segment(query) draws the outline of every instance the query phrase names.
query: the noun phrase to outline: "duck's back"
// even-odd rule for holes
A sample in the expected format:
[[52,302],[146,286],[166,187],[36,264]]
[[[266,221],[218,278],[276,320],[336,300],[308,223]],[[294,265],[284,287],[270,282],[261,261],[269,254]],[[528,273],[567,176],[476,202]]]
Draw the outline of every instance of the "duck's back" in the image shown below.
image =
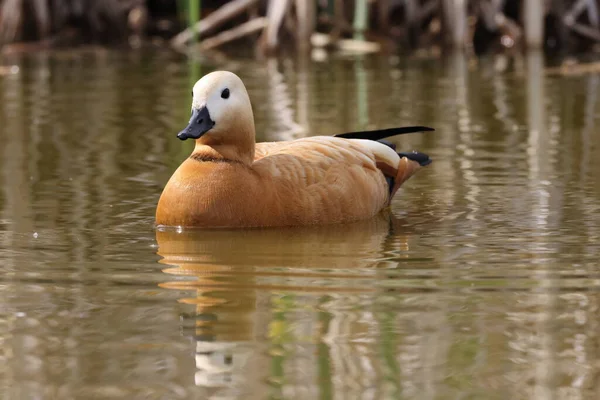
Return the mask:
[[317,224],[347,222],[367,218],[376,214],[386,205],[389,195],[388,186],[384,176],[377,167],[377,160],[371,150],[355,141],[330,137],[311,137],[288,142],[262,143],[257,144],[256,160],[252,167],[265,181],[272,180],[280,203],[286,207],[281,212],[286,215],[283,219],[289,219],[297,224]]

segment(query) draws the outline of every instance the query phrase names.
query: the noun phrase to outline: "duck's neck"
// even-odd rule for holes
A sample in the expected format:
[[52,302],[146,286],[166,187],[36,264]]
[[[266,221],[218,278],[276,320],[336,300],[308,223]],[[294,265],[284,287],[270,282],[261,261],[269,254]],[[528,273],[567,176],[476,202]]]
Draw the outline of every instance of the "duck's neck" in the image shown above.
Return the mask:
[[[196,144],[192,156],[201,159],[212,159],[242,163],[243,164],[249,166],[253,163],[255,152],[255,144],[254,135],[232,135],[228,138],[227,135],[220,135],[220,137],[211,137],[207,134],[206,136],[196,140]],[[233,140],[228,140],[230,138]]]

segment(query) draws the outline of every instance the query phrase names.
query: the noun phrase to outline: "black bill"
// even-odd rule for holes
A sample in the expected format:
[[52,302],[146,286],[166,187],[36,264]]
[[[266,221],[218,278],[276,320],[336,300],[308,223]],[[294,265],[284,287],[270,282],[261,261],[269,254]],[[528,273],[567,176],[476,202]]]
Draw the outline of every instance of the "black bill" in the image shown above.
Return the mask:
[[205,107],[198,109],[193,109],[191,118],[187,127],[176,135],[180,140],[193,139],[197,139],[204,135],[207,132],[214,127],[215,123],[210,117],[209,110]]

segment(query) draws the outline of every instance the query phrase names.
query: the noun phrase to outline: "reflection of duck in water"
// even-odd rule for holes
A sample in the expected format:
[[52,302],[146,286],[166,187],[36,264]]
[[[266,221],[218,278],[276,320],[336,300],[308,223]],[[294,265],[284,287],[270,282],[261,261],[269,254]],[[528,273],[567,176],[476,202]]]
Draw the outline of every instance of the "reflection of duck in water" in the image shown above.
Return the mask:
[[[380,215],[373,219],[352,224],[286,229],[222,230],[177,232],[172,230],[156,232],[161,263],[174,266],[163,270],[166,274],[196,278],[192,280],[175,280],[161,284],[163,288],[195,291],[195,297],[182,298],[181,303],[196,305],[195,313],[184,317],[184,330],[196,339],[196,384],[204,386],[214,386],[238,390],[264,381],[264,375],[269,368],[269,355],[265,347],[257,347],[267,339],[276,340],[279,323],[273,317],[281,306],[282,296],[298,294],[316,300],[328,295],[372,292],[378,289],[362,283],[363,278],[378,274],[378,263],[385,258],[388,251],[397,250],[398,236],[390,237],[391,224],[389,215]],[[313,333],[319,339],[324,332]]]
[[316,136],[288,141],[255,144],[254,120],[249,96],[240,78],[231,72],[219,71],[204,76],[193,88],[192,115],[188,126],[177,136],[181,139],[196,139],[196,145],[192,155],[181,164],[165,187],[157,206],[156,224],[168,226],[223,227],[294,226],[343,223],[371,218],[388,205],[399,187],[422,166],[428,165],[431,161],[427,155],[415,152],[397,153],[393,145],[380,142],[384,137],[432,129],[423,127],[394,128],[389,130],[351,133],[337,136]]
[[[235,267],[263,267],[345,268],[368,267],[373,258],[380,257],[386,240],[394,226],[398,221],[389,214],[381,214],[371,219],[348,224],[287,228],[276,228],[241,230],[185,230],[181,232],[173,230],[157,230],[156,234],[159,247],[159,254],[165,258],[160,263],[180,266],[176,269],[182,273],[189,271],[206,273],[212,270],[209,265],[220,265],[218,271],[231,270]],[[235,268],[235,276],[247,274],[250,270]],[[261,271],[251,270],[253,274]],[[194,269],[201,265],[201,270]]]

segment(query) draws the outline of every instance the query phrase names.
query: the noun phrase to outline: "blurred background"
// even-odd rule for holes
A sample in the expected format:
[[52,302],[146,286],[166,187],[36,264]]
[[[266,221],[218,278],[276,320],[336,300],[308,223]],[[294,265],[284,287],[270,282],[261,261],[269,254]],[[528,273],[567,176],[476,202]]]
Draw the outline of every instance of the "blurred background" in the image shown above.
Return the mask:
[[[0,392],[5,399],[191,399],[596,399],[600,394],[600,270],[600,129],[597,1],[406,0],[372,1],[272,1],[2,0],[0,6]],[[424,151],[435,161],[403,185],[390,209],[370,221],[341,226],[233,231],[155,231],[155,204],[172,172],[190,154],[193,144],[175,138],[190,116],[190,88],[202,75],[217,69],[232,70],[244,80],[251,98],[259,142],[406,125],[431,125],[437,131],[393,138],[399,149]]]
[[[553,53],[578,52],[596,49],[600,36],[600,16],[598,0],[276,0],[1,0],[0,5],[0,39],[3,44],[36,42],[35,46],[9,46],[8,49],[41,48],[93,43],[129,44],[134,47],[150,43],[157,45],[167,40],[172,48],[181,49],[190,43],[202,51],[218,49],[232,42],[252,43],[262,53],[269,53],[293,46],[298,50],[328,46],[370,52],[382,50],[394,51],[424,49],[438,53],[442,47],[465,48],[478,54],[512,48],[542,48]],[[198,35],[203,39],[197,47],[195,40]]]

